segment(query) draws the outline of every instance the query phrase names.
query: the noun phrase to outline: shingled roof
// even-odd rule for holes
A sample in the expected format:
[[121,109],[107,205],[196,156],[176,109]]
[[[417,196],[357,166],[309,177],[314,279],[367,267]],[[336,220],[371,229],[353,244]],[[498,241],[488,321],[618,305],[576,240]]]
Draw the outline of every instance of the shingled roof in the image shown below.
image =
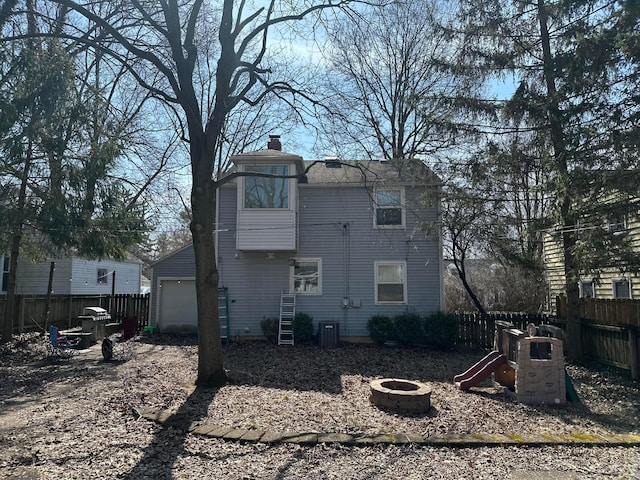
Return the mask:
[[326,161],[304,161],[304,167],[309,169],[306,176],[308,185],[327,185],[331,184],[352,185],[377,185],[390,183],[396,185],[400,184],[407,185],[439,186],[443,182],[425,164],[418,160],[395,160],[386,162],[363,160],[328,160]]

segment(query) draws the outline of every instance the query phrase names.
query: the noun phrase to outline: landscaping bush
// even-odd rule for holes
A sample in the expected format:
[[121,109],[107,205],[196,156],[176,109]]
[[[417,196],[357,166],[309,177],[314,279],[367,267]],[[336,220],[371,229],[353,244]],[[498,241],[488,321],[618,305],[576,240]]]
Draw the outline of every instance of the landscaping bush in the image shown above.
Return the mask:
[[422,326],[423,322],[419,314],[413,313],[404,313],[394,316],[393,323],[395,328],[396,338],[399,343],[403,345],[413,345],[423,343],[424,336]]
[[279,319],[274,317],[266,317],[261,322],[261,327],[263,334],[271,343],[276,344],[278,343]]
[[383,344],[388,341],[395,341],[395,334],[394,323],[388,316],[382,315],[373,315],[368,321],[367,326],[370,336],[375,343]]
[[293,327],[295,343],[310,343],[313,339],[313,335],[314,331],[313,326],[313,317],[305,313],[300,312],[295,315],[293,323]]
[[454,315],[441,312],[437,312],[425,318],[424,322],[425,342],[431,345],[443,348],[451,348],[455,345],[458,335],[458,318]]

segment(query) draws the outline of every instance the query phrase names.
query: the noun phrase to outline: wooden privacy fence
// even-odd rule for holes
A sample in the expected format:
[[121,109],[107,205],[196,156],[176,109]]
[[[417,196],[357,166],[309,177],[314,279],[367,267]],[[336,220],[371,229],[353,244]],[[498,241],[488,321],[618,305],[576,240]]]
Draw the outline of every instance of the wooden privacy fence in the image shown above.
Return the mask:
[[[632,324],[608,325],[601,321],[595,321],[588,319],[581,319],[581,328],[582,349],[585,357],[609,365],[624,369],[630,370],[633,380],[638,380],[640,375],[639,371],[640,357],[638,350],[640,329]],[[531,315],[514,313],[482,315],[475,313],[462,313],[457,315],[459,326],[459,333],[458,344],[470,347],[490,349],[494,348],[495,324],[496,320],[508,321],[520,330],[525,331],[528,323],[541,324],[550,324],[561,328],[566,332],[566,318],[553,318],[541,315]],[[565,345],[565,352],[569,349],[571,345]]]
[[[640,299],[610,299],[588,298],[581,298],[579,302],[580,314],[581,318],[607,325],[628,325],[640,327]],[[558,318],[566,318],[566,296],[561,295],[556,297],[557,315]]]
[[[581,298],[579,302],[583,352],[587,356],[603,363],[630,370],[633,378],[638,381],[640,375],[640,357],[638,351],[640,328],[640,299],[615,299]],[[566,296],[560,295],[556,299],[558,317],[566,319]]]
[[[148,325],[149,307],[149,294],[119,294],[114,296],[108,295],[52,295],[50,299],[47,325],[53,324],[63,329],[81,326],[78,316],[83,314],[84,307],[95,306],[102,307],[110,313],[112,322],[121,322],[124,316],[137,316],[137,330]],[[17,334],[29,331],[44,331],[45,325],[46,296],[40,295],[17,295],[16,300],[16,308],[14,312],[13,329]],[[0,298],[0,318],[4,318],[4,313],[6,298]]]
[[526,327],[529,323],[533,323],[537,325],[551,323],[548,316],[542,315],[521,313],[494,313],[487,315],[482,315],[478,313],[456,313],[458,320],[458,337],[457,344],[473,348],[477,348],[492,349],[494,345],[495,325],[496,320],[506,321],[512,323],[515,328],[526,331]]

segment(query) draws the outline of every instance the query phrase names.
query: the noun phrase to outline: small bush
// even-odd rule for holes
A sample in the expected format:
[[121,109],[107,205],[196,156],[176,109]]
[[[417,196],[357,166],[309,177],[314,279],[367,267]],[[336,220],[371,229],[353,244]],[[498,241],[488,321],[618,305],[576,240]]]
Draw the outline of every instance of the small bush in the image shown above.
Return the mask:
[[278,343],[279,323],[279,319],[274,317],[266,317],[261,322],[261,327],[263,334],[271,343],[276,344]]
[[314,331],[313,326],[313,317],[305,313],[300,312],[295,315],[293,323],[294,338],[296,343],[310,343],[313,339],[313,335]]
[[394,316],[393,321],[398,342],[403,345],[413,345],[423,343],[423,331],[422,326],[423,322],[420,316],[415,313],[405,313]]
[[436,312],[425,318],[424,324],[425,340],[427,344],[443,348],[452,348],[456,343],[458,335],[458,320],[456,316],[451,314],[447,314],[443,312]]
[[395,340],[395,330],[393,321],[388,316],[382,315],[373,315],[368,321],[367,326],[370,336],[375,343],[384,344],[385,342]]

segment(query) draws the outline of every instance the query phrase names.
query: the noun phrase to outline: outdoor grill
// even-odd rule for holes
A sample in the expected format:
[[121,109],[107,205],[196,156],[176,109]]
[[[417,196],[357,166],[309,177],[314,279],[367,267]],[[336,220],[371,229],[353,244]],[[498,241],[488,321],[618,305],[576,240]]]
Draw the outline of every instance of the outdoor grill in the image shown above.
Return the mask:
[[97,342],[99,338],[101,340],[105,335],[105,323],[112,318],[109,313],[104,308],[92,306],[83,308],[83,314],[78,317],[82,325],[82,331],[85,332],[91,333],[91,342]]

